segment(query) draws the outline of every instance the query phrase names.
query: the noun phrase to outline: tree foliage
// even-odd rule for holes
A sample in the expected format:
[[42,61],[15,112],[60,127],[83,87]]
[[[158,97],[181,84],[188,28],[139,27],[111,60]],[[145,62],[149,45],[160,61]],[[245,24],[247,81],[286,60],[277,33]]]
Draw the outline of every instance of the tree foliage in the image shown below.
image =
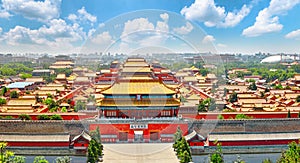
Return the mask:
[[55,114],[53,115],[52,115],[49,117],[51,121],[52,120],[62,120],[64,119],[60,116],[62,115]]
[[34,159],[33,163],[49,163],[47,159],[43,156],[36,156]]
[[55,159],[55,163],[71,163],[71,158],[69,156],[65,156],[63,157],[58,157]]
[[285,150],[277,161],[277,163],[299,163],[300,161],[300,145],[295,142],[293,142],[289,144],[289,147],[286,151]]
[[7,143],[3,142],[0,142],[0,163],[7,163],[12,161],[13,159],[14,154],[13,152],[6,149],[7,147]]
[[198,106],[198,112],[205,112],[209,110],[212,111],[210,110],[215,110],[216,108],[216,104],[214,99],[212,98],[208,98],[206,99],[201,102],[200,103]]
[[50,117],[49,116],[44,114],[41,114],[37,116],[37,119],[40,120],[50,120]]
[[17,91],[14,91],[10,92],[10,98],[18,98],[19,97],[19,93],[18,95]]
[[178,127],[176,133],[175,132],[174,136],[175,144],[174,142],[173,147],[176,152],[177,156],[180,160],[180,163],[188,163],[192,161],[191,152],[189,145],[185,138],[182,135],[182,131],[178,125]]
[[77,112],[79,110],[86,110],[86,103],[81,101],[77,101],[74,107],[75,111]]
[[7,103],[6,99],[2,98],[0,98],[0,105],[3,105]]
[[31,117],[27,114],[20,114],[18,117],[19,119],[24,120],[31,120]]
[[300,102],[300,96],[299,94],[296,98],[296,101],[299,102]]
[[213,152],[210,157],[210,162],[213,163],[224,163],[222,148],[220,143],[217,143],[217,147],[216,151]]
[[253,82],[249,85],[248,89],[251,90],[255,90],[253,91],[257,90],[257,86],[256,86],[255,82]]
[[13,159],[13,163],[26,163],[26,158],[23,156],[15,156]]
[[253,117],[243,114],[237,114],[235,117],[235,119],[252,119]]
[[99,143],[101,144],[102,143],[101,140],[101,136],[99,126],[97,126],[96,129],[90,132],[91,136]]
[[237,102],[238,101],[238,97],[236,92],[233,92],[229,97],[229,102],[234,103],[232,102]]
[[88,151],[87,158],[87,162],[91,163],[95,163],[98,162],[99,158],[102,157],[103,153],[102,152],[103,148],[101,144],[96,141],[95,139],[91,139],[90,143],[89,141]]

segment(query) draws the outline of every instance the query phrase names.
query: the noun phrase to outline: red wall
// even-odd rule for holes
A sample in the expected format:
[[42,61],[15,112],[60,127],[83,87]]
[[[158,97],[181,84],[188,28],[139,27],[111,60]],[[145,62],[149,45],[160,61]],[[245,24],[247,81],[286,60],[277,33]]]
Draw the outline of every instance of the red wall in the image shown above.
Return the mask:
[[145,139],[150,139],[150,132],[159,132],[159,138],[161,134],[174,134],[176,131],[178,126],[180,126],[181,130],[182,130],[184,135],[186,135],[188,131],[188,124],[186,123],[149,123],[148,125],[148,129],[130,129],[130,125],[129,123],[123,124],[90,124],[90,131],[95,130],[98,125],[101,133],[101,135],[117,135],[118,139],[119,137],[119,132],[128,132],[128,139],[134,139],[134,130],[143,130],[144,138]]

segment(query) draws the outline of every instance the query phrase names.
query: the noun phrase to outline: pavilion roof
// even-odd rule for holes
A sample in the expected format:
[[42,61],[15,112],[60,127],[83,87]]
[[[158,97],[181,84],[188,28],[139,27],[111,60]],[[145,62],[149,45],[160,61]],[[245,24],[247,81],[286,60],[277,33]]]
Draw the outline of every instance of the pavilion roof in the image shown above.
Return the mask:
[[126,67],[122,69],[122,72],[128,73],[133,72],[144,72],[148,73],[152,72],[150,67],[137,67],[139,68],[133,67]]
[[156,100],[153,99],[149,100],[136,100],[120,99],[110,100],[106,99],[102,101],[101,100],[100,106],[178,106],[180,105],[180,101],[175,99],[165,100],[160,100],[162,99]]
[[106,90],[102,91],[103,94],[175,94],[176,92],[168,87],[162,83],[158,81],[150,80],[136,80],[138,81],[133,80],[131,81],[125,81],[115,82],[111,87]]

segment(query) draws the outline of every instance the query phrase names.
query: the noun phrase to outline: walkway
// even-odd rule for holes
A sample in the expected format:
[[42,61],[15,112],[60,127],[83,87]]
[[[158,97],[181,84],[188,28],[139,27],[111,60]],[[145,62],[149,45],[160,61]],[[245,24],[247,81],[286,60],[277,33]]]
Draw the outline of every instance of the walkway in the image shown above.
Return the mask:
[[179,163],[179,161],[176,156],[174,150],[173,152],[172,144],[168,143],[162,143],[156,144],[148,143],[150,144],[141,143],[139,144],[104,144],[104,158],[103,156],[104,163]]

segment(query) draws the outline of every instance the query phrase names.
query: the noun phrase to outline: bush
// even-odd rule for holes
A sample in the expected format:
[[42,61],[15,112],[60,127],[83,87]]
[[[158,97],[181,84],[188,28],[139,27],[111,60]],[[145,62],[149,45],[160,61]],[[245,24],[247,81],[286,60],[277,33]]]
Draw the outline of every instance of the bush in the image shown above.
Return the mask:
[[22,114],[18,116],[19,119],[24,120],[31,120],[31,117],[29,115],[25,114]]
[[53,114],[55,115],[50,116],[50,120],[62,120],[64,119],[60,116],[62,115]]
[[219,114],[218,117],[218,119],[222,120],[223,118],[224,120],[224,116],[221,114]]
[[253,117],[245,115],[246,114],[237,114],[235,118],[236,119],[252,119]]
[[39,120],[50,120],[50,117],[48,115],[42,114],[40,115],[38,115],[37,118]]
[[6,104],[7,100],[6,102],[6,99],[0,98],[0,105],[2,105]]
[[16,91],[12,91],[11,93],[10,91],[10,98],[18,98],[19,96],[19,95]]

